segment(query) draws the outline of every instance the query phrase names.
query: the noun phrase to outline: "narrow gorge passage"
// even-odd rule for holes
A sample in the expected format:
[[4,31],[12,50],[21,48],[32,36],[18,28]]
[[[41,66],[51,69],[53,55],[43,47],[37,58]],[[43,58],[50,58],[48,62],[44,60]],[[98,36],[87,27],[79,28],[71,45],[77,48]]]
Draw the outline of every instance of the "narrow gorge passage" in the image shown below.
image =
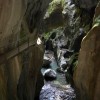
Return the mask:
[[0,0],[0,100],[100,100],[100,0]]
[[44,73],[46,73],[46,71],[51,70],[51,72],[47,74],[49,75],[46,77],[49,77],[50,73],[52,76],[53,74],[52,70],[53,71],[54,70],[56,74],[57,79],[53,81],[45,81],[44,79],[45,83],[41,91],[40,96],[40,100],[50,100],[48,99],[53,100],[76,100],[76,95],[74,90],[71,86],[71,84],[68,84],[66,80],[65,72],[57,72],[57,68],[59,68],[59,65],[58,67],[57,62],[54,56],[54,53],[52,51],[48,51],[50,52],[44,54],[44,60],[47,60],[48,58],[48,61],[51,61],[50,65],[45,66],[45,68],[42,68],[41,71],[44,77]]
[[[58,81],[64,85],[67,84],[65,77],[65,74],[63,73],[59,73],[57,72],[57,68],[59,68],[55,59],[54,55],[51,53],[53,52],[46,54],[44,55],[44,59],[45,57],[52,62],[50,64],[49,66],[51,70],[52,69],[56,71],[57,75],[57,81]],[[43,74],[46,69],[47,70],[48,67],[49,70],[48,66],[47,64],[47,68],[45,69],[46,68],[42,68],[41,70]],[[49,55],[49,59],[48,57]]]
[[[64,34],[63,34],[59,31],[61,33],[59,33],[55,31],[55,32],[52,33],[49,38],[45,41],[44,45],[45,49],[44,56],[43,65],[41,70],[42,74],[44,77],[44,85],[40,93],[40,100],[58,100],[56,99],[61,100],[78,100],[75,92],[75,86],[73,80],[73,76],[71,72],[72,72],[73,68],[71,67],[72,65],[77,59],[75,61],[75,56],[73,59],[72,56],[76,54],[73,49],[69,49],[67,48],[66,50],[66,45],[68,45],[67,43],[67,39]],[[52,79],[55,75],[53,77],[53,71],[55,71],[56,75],[56,79],[53,81],[51,81]],[[80,44],[82,40],[79,36],[78,38],[80,38],[80,42],[77,44]],[[48,81],[45,80],[45,77],[49,78],[48,79]],[[84,34],[83,32],[82,35]],[[49,71],[50,70],[52,71]],[[53,92],[55,93],[52,93]]]

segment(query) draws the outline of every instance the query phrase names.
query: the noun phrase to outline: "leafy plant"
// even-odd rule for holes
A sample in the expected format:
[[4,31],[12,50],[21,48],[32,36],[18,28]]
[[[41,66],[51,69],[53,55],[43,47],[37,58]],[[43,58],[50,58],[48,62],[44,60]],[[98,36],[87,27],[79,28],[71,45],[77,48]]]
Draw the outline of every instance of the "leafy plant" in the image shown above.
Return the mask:
[[47,10],[46,14],[44,18],[49,17],[52,12],[56,9],[60,7],[59,6],[63,8],[64,4],[64,1],[66,0],[53,0],[49,5],[49,6]]
[[50,32],[46,32],[48,33],[44,33],[43,35],[46,40],[48,40],[50,36],[52,33]]
[[99,26],[100,24],[100,15],[97,17],[96,17],[93,24],[95,25],[93,26]]

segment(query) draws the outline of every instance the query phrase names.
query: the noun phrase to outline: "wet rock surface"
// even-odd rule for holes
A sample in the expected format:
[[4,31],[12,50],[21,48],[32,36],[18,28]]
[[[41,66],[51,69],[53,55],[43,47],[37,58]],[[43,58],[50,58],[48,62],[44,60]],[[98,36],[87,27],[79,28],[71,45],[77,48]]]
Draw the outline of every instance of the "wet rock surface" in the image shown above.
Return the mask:
[[[43,17],[45,13],[46,9],[49,4],[50,0],[7,0],[9,1],[4,0],[0,0],[0,57],[0,61],[5,60],[5,62],[0,65],[0,100],[34,100],[36,95],[36,100],[39,100],[38,96],[40,92],[40,90],[43,85],[43,78],[40,72],[43,61],[43,55],[44,51],[43,49],[43,45],[39,46],[36,42],[38,35],[42,33],[42,31],[52,31],[53,28],[57,28],[53,33],[48,40],[43,43],[46,43],[46,50],[44,58],[44,68],[42,68],[42,72],[43,72],[50,67],[56,71],[57,75],[57,80],[60,84],[53,82],[47,82],[42,89],[41,93],[40,98],[50,99],[50,98],[56,100],[72,100],[75,96],[74,89],[69,86],[68,83],[73,83],[73,75],[75,84],[80,91],[80,95],[78,95],[82,98],[77,100],[100,100],[100,72],[99,68],[100,62],[100,11],[100,5],[98,5],[95,12],[96,3],[97,5],[98,0],[55,0],[51,3],[51,7],[47,13],[47,18],[43,20]],[[27,38],[31,38],[34,41],[36,45],[31,47],[24,51],[19,53],[19,44],[21,45],[27,41],[29,46],[30,39]],[[12,58],[8,60],[5,53],[17,47],[19,55]],[[77,38],[80,34],[80,29],[83,29],[85,33],[87,33],[86,37],[82,40],[84,36]],[[79,60],[77,58],[80,49]],[[96,14],[93,21],[94,12]],[[46,25],[46,29],[44,29],[44,24]],[[78,61],[78,69],[76,66]],[[43,94],[45,94],[49,97],[47,97]],[[48,12],[49,14],[51,16],[48,16]],[[93,28],[91,28],[93,24]],[[3,58],[1,57],[3,54]],[[76,72],[74,72],[76,68]]]
[[63,86],[58,84],[50,83],[49,82],[45,84],[42,88],[40,95],[40,100],[76,100],[74,99],[75,97],[74,91],[69,85]]
[[[37,45],[36,41],[38,37],[38,35],[41,25],[41,21],[48,5],[49,5],[50,0],[7,0],[9,1],[4,0],[0,0],[0,60],[4,58],[5,61],[1,64],[0,62],[0,100],[34,100],[35,96],[39,95],[40,90],[43,85],[43,78],[40,72],[43,61],[43,55],[44,51],[43,49],[43,45]],[[16,48],[17,53],[18,51],[18,56],[17,54],[9,60],[8,59],[6,58],[9,58],[4,55],[8,52],[14,53],[11,50],[15,49]],[[25,43],[28,42],[28,45],[25,47],[29,47],[23,50],[25,51],[19,52],[19,46]],[[30,48],[29,45],[31,40],[34,41],[35,46],[32,45]],[[2,54],[4,54],[2,58],[1,56]]]
[[[58,66],[54,57],[54,54],[50,52],[48,52],[48,54],[43,55],[47,57],[49,54],[49,58],[51,61],[51,69],[55,70],[57,78],[56,77],[55,81],[51,81],[52,77],[51,79],[51,76],[55,77],[55,76],[52,72],[52,70],[50,73],[46,74],[46,78],[48,78],[47,82],[46,80],[44,85],[45,86],[43,86],[41,91],[40,94],[40,100],[75,100],[76,96],[74,89],[69,85],[68,84],[66,80],[65,74],[64,71],[60,72],[56,71],[58,70],[56,69],[60,67]],[[44,73],[43,75],[45,74],[45,70],[49,71],[47,70],[49,69],[46,69],[42,68],[42,73]],[[48,76],[50,77],[47,77]]]
[[[75,70],[77,67],[78,59],[78,55],[79,51],[83,52],[83,54],[79,54],[82,55],[85,59],[89,59],[87,55],[84,55],[90,51],[86,51],[86,53],[83,51],[87,49],[85,48],[91,49],[91,48],[95,47],[93,43],[93,45],[89,42],[91,40],[95,41],[94,37],[95,38],[98,39],[95,35],[91,36],[90,40],[89,37],[89,35],[87,35],[85,40],[83,40],[84,47],[81,47],[81,42],[85,35],[84,33],[87,33],[90,29],[93,23],[93,18],[95,10],[95,7],[98,0],[93,1],[91,0],[66,0],[62,9],[62,12],[59,13],[64,16],[67,20],[64,28],[63,24],[61,28],[59,28],[55,29],[56,35],[56,37],[52,38],[52,42],[54,50],[55,51],[51,50],[54,52],[53,58],[51,64],[51,68],[55,70],[57,73],[57,82],[58,80],[61,85],[60,86],[60,91],[58,87],[60,85],[54,83],[48,82],[47,84],[45,83],[44,87],[43,87],[41,92],[40,99],[48,100],[49,98],[52,100],[64,100],[65,97],[65,100],[72,100],[73,96],[70,99],[70,94],[68,99],[67,97],[68,95],[65,93],[67,92],[63,90],[63,93],[62,90],[62,86],[67,84],[68,83],[70,83],[74,85],[74,83],[75,81],[77,86],[80,89],[81,93],[79,96],[83,100],[94,100],[92,92],[93,93],[93,88],[89,87],[92,86],[94,86],[93,79],[94,77],[89,78],[84,81],[86,79],[81,77],[83,76],[87,78],[86,75],[88,76],[88,74],[86,74],[85,76],[85,70],[87,72],[93,70],[91,69],[87,70],[85,69],[87,66],[81,68],[80,66],[77,70],[77,75],[75,78],[76,80],[74,81],[73,80],[73,74]],[[51,28],[55,28],[54,24],[50,23]],[[87,44],[89,43],[91,44],[90,48],[87,47],[86,42]],[[100,90],[96,89],[97,97],[94,98],[99,98],[97,91],[99,91]],[[90,59],[94,57],[95,55],[95,53],[94,52],[90,58]],[[89,76],[93,76],[93,71],[91,71]],[[46,91],[47,93],[47,97],[41,94],[45,94]],[[65,94],[66,94],[66,95],[60,96],[60,93]],[[57,14],[51,11],[51,14],[55,14],[56,17],[56,15]],[[80,65],[83,63],[81,58],[80,63],[81,61]],[[88,67],[91,64],[87,62]],[[78,3],[78,5],[73,3],[76,2]],[[88,82],[88,80],[90,80],[89,82],[93,82],[91,83],[88,83]],[[99,87],[98,82],[96,88],[97,87]],[[48,19],[52,20],[53,21],[52,19],[48,17]],[[98,27],[96,32],[99,31]],[[84,64],[81,66],[86,65],[84,61]],[[81,73],[79,69],[82,69]],[[95,32],[95,29],[93,28],[94,31],[92,32]],[[98,44],[97,47],[95,48],[99,48]],[[88,91],[89,89],[92,90],[92,91]],[[98,77],[99,77],[99,71],[98,73]],[[82,48],[83,48],[83,50],[79,49]],[[97,23],[99,24],[99,20]],[[84,72],[83,75],[82,72],[82,71]],[[89,3],[89,6],[85,6],[88,5]],[[90,60],[87,61],[91,62]],[[100,80],[97,78],[98,81]],[[89,55],[91,55],[90,52]],[[95,60],[93,59],[92,59],[93,61]],[[77,79],[79,81],[76,81]],[[84,83],[80,82],[83,81],[83,82]],[[92,95],[91,96],[91,97],[88,96]],[[63,99],[61,98],[62,96],[63,98]],[[92,64],[94,65],[93,62]],[[77,76],[80,75],[81,75],[81,76]],[[73,91],[72,94],[74,93]],[[55,94],[57,93],[58,95]],[[78,99],[79,100],[80,100],[80,98]],[[53,29],[52,31],[54,31]],[[92,50],[91,52],[93,52]],[[56,65],[55,63],[56,61]],[[97,63],[99,63],[98,61]],[[95,71],[97,71],[96,69]],[[52,90],[52,94],[51,92]],[[89,41],[88,40],[89,38]],[[66,81],[67,79],[67,82]],[[71,90],[71,87],[70,88]]]
[[[95,6],[96,6],[99,0],[94,0],[96,1],[92,0],[73,0],[76,4],[80,6],[81,8],[90,9]],[[88,5],[88,6],[87,7],[87,5]]]
[[75,84],[80,91],[80,100],[100,100],[100,65],[99,67],[100,63],[100,21],[99,23],[100,17],[100,1],[99,4],[97,6],[94,18],[94,22],[93,26],[89,32],[83,40],[81,46],[81,48],[78,61],[79,62],[76,70],[75,71],[74,76],[74,80]]

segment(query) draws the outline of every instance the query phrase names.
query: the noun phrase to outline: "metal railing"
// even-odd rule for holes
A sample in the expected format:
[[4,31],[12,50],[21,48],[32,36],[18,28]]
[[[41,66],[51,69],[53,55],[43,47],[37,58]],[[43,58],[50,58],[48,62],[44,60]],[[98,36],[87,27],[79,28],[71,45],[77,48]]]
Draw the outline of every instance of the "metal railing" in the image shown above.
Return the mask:
[[[17,55],[23,51],[27,49],[31,46],[35,46],[36,43],[35,40],[32,39],[32,36],[31,38],[27,37],[26,39],[24,38],[26,40],[23,41],[22,39],[17,41],[17,44],[15,48],[11,48],[9,51],[8,49],[6,53],[6,51],[2,54],[0,54],[0,64],[1,64],[7,60]],[[12,45],[14,43],[15,45],[15,42],[12,43],[8,45]],[[5,46],[4,47],[2,46],[1,48],[4,48]]]
[[0,50],[4,50],[2,51],[6,52],[10,51],[16,48],[20,49],[19,48],[19,46],[20,46],[25,43],[28,43],[29,46],[30,41],[34,41],[31,36],[31,38],[30,38],[27,36],[24,37],[20,39],[19,37],[18,41],[16,38],[16,41],[13,41],[9,42],[11,41],[7,42],[8,41],[4,40],[1,42],[5,44],[1,45],[0,46]]

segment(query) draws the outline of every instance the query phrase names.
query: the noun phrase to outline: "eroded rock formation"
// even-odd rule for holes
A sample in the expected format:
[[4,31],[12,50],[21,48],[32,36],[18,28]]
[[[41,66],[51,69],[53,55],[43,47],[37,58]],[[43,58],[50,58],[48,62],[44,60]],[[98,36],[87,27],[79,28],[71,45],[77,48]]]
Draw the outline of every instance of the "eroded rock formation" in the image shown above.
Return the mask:
[[[38,37],[38,34],[40,31],[41,22],[46,9],[50,1],[50,0],[7,0],[9,1],[4,0],[0,0],[0,62],[0,100],[34,100],[35,96],[38,96],[38,94],[40,90],[42,84],[43,86],[43,81],[42,76],[40,73],[40,71],[42,64],[43,55],[44,51],[43,46],[42,44],[38,45],[37,45],[36,41]],[[21,45],[27,42],[26,46],[24,47],[29,48],[20,52],[19,44],[20,45]],[[16,48],[15,52],[13,52],[15,55],[11,54],[13,55],[12,58],[8,59],[9,58],[7,55],[8,53],[9,57],[14,48],[15,50]],[[30,41],[34,41],[34,45],[30,47],[28,47],[28,45],[31,44]],[[18,55],[16,55],[16,51],[17,53],[18,51]],[[27,39],[27,38],[29,38],[28,42]],[[9,53],[10,51],[10,55]]]
[[78,65],[76,70],[74,74],[74,81],[77,88],[79,89],[80,93],[80,100],[100,100],[100,84],[99,86],[100,82],[100,1],[95,11],[94,22],[92,29],[88,32],[86,36],[83,40],[81,46],[78,62]]
[[94,0],[96,1],[92,0],[71,0],[73,1],[81,7],[81,8],[90,9],[98,4],[96,3],[100,0]]
[[[79,58],[77,62],[77,60],[75,56],[71,58],[70,56],[71,61],[69,63],[74,61],[73,60],[74,57],[76,61],[75,63],[79,62],[78,63],[77,70],[76,68],[73,62],[73,64],[74,67],[73,72],[74,72],[75,68],[76,70],[74,74],[74,81],[76,86],[80,91],[80,99],[78,100],[99,100],[100,98],[99,94],[100,92],[100,85],[99,87],[100,79],[100,72],[99,68],[100,60],[100,53],[99,55],[100,48],[99,44],[100,40],[100,34],[99,36],[100,30],[100,9],[99,4],[95,10],[98,0],[92,1],[94,0],[66,0],[66,2],[64,2],[64,5],[62,9],[62,13],[59,9],[60,15],[62,15],[67,19],[65,26],[62,25],[62,28],[58,28],[54,27],[54,24],[50,23],[51,27],[56,29],[51,32],[51,33],[55,32],[57,34],[62,33],[60,34],[65,34],[65,35],[70,43],[69,44],[68,48],[69,50],[73,49],[73,51],[76,47],[77,56],[80,48]],[[83,40],[81,45],[81,42],[81,41],[84,36],[84,35],[81,37],[79,39],[80,42],[76,41],[76,44],[75,41],[80,34],[81,34],[80,29],[82,29],[86,35],[86,36]],[[52,20],[50,15],[47,19],[48,19]],[[52,12],[51,14],[56,15],[56,13]],[[54,11],[57,12],[57,9]],[[72,72],[72,68],[73,68],[72,66],[71,70]],[[60,7],[61,9],[61,6],[57,6]],[[61,39],[60,37],[59,42]],[[80,47],[80,45],[81,46],[81,50]],[[56,50],[58,49],[57,47]],[[73,54],[76,55],[75,53]],[[59,0],[61,1],[63,0]],[[93,15],[95,14],[95,16]],[[74,44],[75,42],[75,46]],[[60,49],[62,49],[61,47]],[[71,1],[73,2],[70,2]],[[94,16],[94,19],[93,17]],[[58,41],[57,42],[58,44]]]

